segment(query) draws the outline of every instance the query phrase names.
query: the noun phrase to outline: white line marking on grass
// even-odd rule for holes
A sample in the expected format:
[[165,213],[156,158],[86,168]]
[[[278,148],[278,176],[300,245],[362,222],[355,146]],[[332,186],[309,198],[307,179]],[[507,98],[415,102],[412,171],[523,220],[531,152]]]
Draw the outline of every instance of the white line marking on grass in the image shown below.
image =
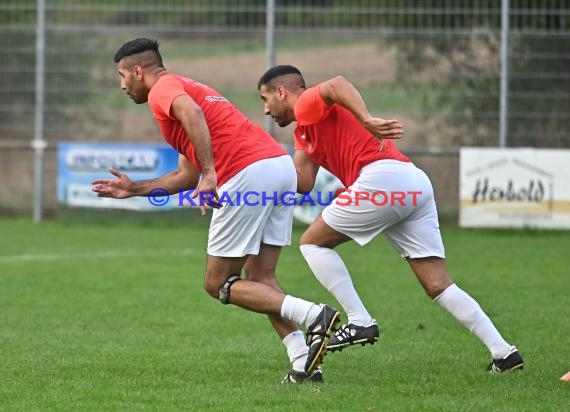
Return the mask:
[[84,259],[119,258],[145,256],[181,256],[203,254],[205,255],[206,251],[199,251],[195,249],[181,249],[177,250],[115,250],[84,252],[75,252],[44,254],[36,254],[30,253],[0,256],[0,263],[24,262],[39,261],[54,261],[61,260]]

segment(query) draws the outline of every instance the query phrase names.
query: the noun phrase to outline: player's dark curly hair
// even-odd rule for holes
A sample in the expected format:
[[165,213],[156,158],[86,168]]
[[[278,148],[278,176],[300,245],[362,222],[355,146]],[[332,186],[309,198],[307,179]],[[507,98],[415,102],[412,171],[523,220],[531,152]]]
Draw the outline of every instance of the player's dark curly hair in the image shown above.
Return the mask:
[[123,59],[123,58],[138,54],[149,51],[154,54],[158,64],[163,68],[162,58],[159,51],[159,41],[147,38],[138,38],[133,40],[129,41],[122,45],[119,49],[115,54],[114,58],[114,62],[117,63]]
[[291,65],[278,65],[271,68],[264,73],[260,78],[257,86],[259,91],[262,88],[260,87],[265,85],[269,90],[275,89],[276,84],[272,81],[281,76],[288,75],[297,75],[298,82],[298,86],[305,89],[305,82],[301,73],[297,68]]

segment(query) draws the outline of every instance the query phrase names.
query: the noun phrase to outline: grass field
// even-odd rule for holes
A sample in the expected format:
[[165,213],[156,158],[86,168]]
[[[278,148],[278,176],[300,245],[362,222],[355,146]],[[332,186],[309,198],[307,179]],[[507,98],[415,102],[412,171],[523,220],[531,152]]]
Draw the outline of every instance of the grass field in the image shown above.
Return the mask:
[[[570,405],[570,383],[559,382],[559,377],[570,369],[569,311],[570,280],[568,268],[570,232],[460,230],[454,227],[443,227],[450,269],[458,284],[476,297],[507,339],[518,346],[528,365],[523,372],[491,377],[483,371],[490,359],[485,346],[424,295],[406,266],[381,237],[365,248],[345,244],[341,249],[364,301],[380,322],[383,333],[380,344],[349,349],[325,357],[325,382],[320,385],[283,386],[278,382],[289,369],[283,345],[264,317],[232,306],[223,307],[202,290],[206,223],[68,222],[48,221],[37,226],[28,220],[0,220],[0,410],[5,411],[328,411],[563,411]],[[296,296],[336,304],[310,273],[296,247],[284,249],[278,274],[283,287]],[[294,240],[301,234],[301,227],[295,229]]]

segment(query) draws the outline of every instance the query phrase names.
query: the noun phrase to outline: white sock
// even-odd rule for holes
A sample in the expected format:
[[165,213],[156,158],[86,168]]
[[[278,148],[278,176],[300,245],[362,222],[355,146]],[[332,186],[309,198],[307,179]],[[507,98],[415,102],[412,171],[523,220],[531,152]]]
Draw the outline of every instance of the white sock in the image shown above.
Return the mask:
[[485,344],[491,353],[493,359],[500,359],[507,355],[511,347],[502,337],[489,318],[474,299],[456,285],[452,284],[439,295],[434,300],[453,315],[456,319],[469,329],[474,334]]
[[305,364],[307,359],[308,348],[306,344],[303,332],[298,330],[289,334],[283,338],[283,343],[287,350],[287,354],[292,365],[292,368],[296,371],[304,371]]
[[340,303],[347,315],[348,323],[360,326],[365,326],[371,323],[372,317],[366,309],[363,304],[353,285],[350,275],[344,263],[338,254],[333,249],[321,247],[314,245],[301,245],[300,250],[315,276],[319,281],[336,299]]
[[321,310],[320,306],[308,301],[288,295],[286,295],[281,308],[281,316],[300,325],[308,326],[314,321],[319,314]]

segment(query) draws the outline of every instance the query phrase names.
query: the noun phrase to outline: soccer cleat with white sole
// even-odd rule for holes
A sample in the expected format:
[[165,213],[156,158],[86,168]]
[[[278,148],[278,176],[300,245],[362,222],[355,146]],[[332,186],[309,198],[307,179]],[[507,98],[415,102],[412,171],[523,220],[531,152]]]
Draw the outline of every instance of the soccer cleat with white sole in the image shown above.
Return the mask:
[[321,311],[317,317],[307,329],[306,336],[306,341],[309,348],[307,356],[307,360],[305,366],[305,371],[309,376],[317,369],[322,362],[325,355],[326,355],[327,345],[331,334],[340,319],[340,313],[335,309],[329,305],[321,304]]
[[513,346],[510,349],[507,355],[500,359],[495,359],[491,362],[487,368],[487,371],[491,373],[500,373],[517,370],[522,370],[524,367],[524,361],[517,348]]
[[321,368],[317,368],[313,373],[309,375],[303,371],[296,371],[292,369],[283,379],[280,383],[284,384],[312,383],[318,383],[323,382],[323,374]]
[[376,321],[374,319],[368,326],[360,326],[349,324],[344,325],[334,332],[328,343],[327,350],[331,352],[340,351],[346,347],[356,344],[360,344],[364,346],[366,344],[374,344],[379,338],[379,329]]

